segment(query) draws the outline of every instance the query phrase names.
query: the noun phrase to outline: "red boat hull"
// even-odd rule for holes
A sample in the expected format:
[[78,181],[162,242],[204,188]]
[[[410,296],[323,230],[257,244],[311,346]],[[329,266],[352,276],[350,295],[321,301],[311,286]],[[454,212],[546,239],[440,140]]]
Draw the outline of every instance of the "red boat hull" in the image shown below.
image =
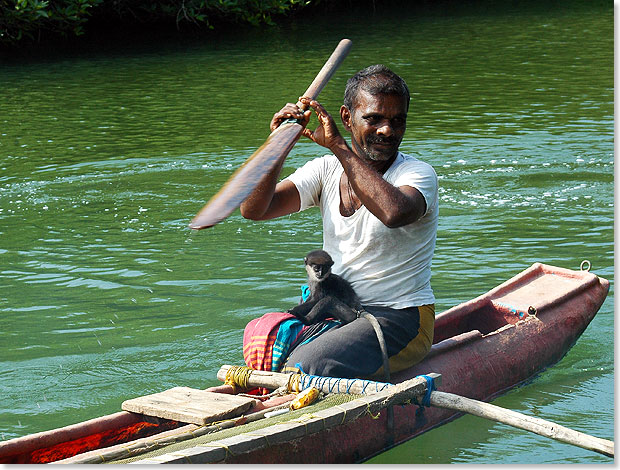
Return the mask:
[[[609,282],[588,272],[567,270],[537,263],[519,275],[480,297],[437,315],[435,327],[435,344],[432,351],[426,359],[412,368],[393,375],[394,383],[432,372],[443,374],[440,390],[484,401],[488,401],[539,373],[560,360],[574,344],[594,317],[605,299],[609,288]],[[394,406],[394,424],[392,430],[388,429],[386,412],[377,419],[368,416],[349,424],[304,437],[291,442],[228,458],[225,463],[347,463],[360,462],[458,417],[459,413],[441,408],[426,408],[418,414],[419,406]]]
[[[537,263],[519,275],[481,296],[444,312],[436,317],[434,346],[425,360],[410,369],[393,375],[394,382],[399,382],[433,371],[442,375],[441,390],[479,400],[486,401],[527,380],[560,360],[578,339],[600,308],[608,292],[609,282],[588,272],[567,270]],[[350,423],[238,455],[227,455],[226,463],[345,463],[360,462],[457,417],[455,412],[437,408],[425,408],[420,414],[418,406],[394,406],[393,426],[388,428],[386,412],[377,417],[366,416]],[[157,427],[140,415],[124,412],[59,429],[0,443],[0,463],[34,463],[54,461],[94,449],[98,449],[177,427],[181,424],[161,419]]]

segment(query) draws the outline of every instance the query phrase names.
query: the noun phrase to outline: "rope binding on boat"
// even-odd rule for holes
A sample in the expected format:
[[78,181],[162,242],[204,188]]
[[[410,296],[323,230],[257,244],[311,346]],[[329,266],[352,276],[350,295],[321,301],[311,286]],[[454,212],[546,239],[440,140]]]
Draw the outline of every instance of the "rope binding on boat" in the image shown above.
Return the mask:
[[424,378],[427,383],[425,395],[422,399],[421,404],[415,396],[413,402],[419,407],[415,414],[419,415],[422,414],[424,410],[424,407],[430,407],[431,405],[430,399],[432,391],[436,390],[436,385],[433,377],[426,375],[420,375],[416,377]]
[[290,374],[289,379],[287,385],[287,391],[289,392],[293,392],[297,393],[304,389],[300,386],[301,377],[302,373],[297,373],[295,374]]
[[246,390],[250,388],[248,382],[252,372],[252,369],[244,366],[238,367],[231,367],[226,373],[225,384],[229,385],[233,388],[233,393],[237,393],[237,387]]
[[[298,393],[310,387],[315,387],[326,393],[359,393],[364,394],[374,392],[380,392],[393,385],[389,383],[360,379],[339,378],[318,376],[304,373],[299,364],[295,367],[301,372],[289,374],[285,389],[290,393]],[[236,394],[236,387],[247,390],[252,387],[250,384],[250,378],[254,370],[244,366],[230,366],[225,375],[225,384],[231,385]],[[359,390],[352,392],[351,388],[355,385]]]

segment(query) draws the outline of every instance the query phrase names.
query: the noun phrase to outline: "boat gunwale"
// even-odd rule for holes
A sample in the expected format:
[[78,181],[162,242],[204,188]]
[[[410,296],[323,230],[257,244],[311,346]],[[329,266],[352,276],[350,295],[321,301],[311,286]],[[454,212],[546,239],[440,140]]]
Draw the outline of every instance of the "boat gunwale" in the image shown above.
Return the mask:
[[[447,309],[436,316],[435,323],[440,325],[455,318],[469,314],[474,310],[482,309],[487,306],[496,311],[504,313],[509,313],[507,306],[494,302],[494,299],[503,297],[507,294],[516,290],[530,281],[545,275],[558,275],[563,277],[582,281],[563,294],[541,302],[531,304],[537,313],[554,307],[600,284],[607,294],[609,290],[609,281],[588,271],[577,271],[536,262],[526,269],[488,291],[470,300]],[[532,315],[526,311],[520,321]],[[490,334],[491,332],[482,335]]]

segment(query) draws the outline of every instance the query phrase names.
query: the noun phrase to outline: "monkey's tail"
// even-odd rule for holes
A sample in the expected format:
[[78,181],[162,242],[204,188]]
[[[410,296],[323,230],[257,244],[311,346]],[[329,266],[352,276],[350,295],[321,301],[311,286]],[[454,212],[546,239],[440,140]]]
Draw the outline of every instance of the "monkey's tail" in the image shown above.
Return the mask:
[[373,315],[369,313],[364,310],[359,311],[359,316],[367,319],[371,324],[374,330],[378,340],[382,355],[385,380],[386,384],[390,382],[390,375],[389,358],[386,344],[384,336],[380,325],[377,319]]
[[[377,319],[371,314],[362,309],[359,313],[359,316],[367,319],[371,324],[374,330],[378,340],[382,354],[385,379],[383,380],[387,383],[391,382],[390,374],[389,359],[385,339],[380,325]],[[394,413],[392,405],[387,407],[387,427],[389,432],[392,433],[394,424]]]

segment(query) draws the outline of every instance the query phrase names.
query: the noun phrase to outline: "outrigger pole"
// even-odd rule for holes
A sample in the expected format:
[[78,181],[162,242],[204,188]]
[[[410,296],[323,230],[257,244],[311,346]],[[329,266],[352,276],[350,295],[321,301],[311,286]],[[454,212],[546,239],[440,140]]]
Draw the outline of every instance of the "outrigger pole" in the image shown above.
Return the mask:
[[[599,453],[614,458],[614,441],[598,438],[557,424],[484,402],[453,394],[434,390],[434,386],[440,381],[441,375],[432,373],[422,377],[428,378],[426,387],[403,388],[409,381],[394,385],[386,383],[355,379],[323,377],[300,374],[286,374],[274,372],[253,370],[246,367],[223,365],[216,376],[222,381],[230,380],[234,375],[243,376],[243,382],[236,385],[248,387],[276,388],[286,386],[291,391],[300,391],[313,385],[326,393],[371,394],[392,391],[406,401],[411,399],[420,400],[426,395],[425,406],[433,406],[470,414],[528,431],[546,437]],[[407,394],[399,393],[400,389],[407,390]]]

